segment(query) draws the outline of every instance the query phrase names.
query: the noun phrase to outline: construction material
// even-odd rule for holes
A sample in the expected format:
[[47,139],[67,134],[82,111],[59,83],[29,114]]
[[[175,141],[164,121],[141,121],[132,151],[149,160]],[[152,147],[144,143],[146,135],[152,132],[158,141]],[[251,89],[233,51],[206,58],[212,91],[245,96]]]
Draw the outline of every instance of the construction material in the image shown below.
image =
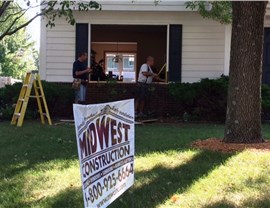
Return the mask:
[[157,75],[159,76],[164,69],[166,69],[167,64],[165,63],[161,69],[158,73]]
[[147,123],[153,123],[158,121],[158,119],[149,119],[145,120],[141,120],[135,121],[135,124],[138,125],[143,125]]

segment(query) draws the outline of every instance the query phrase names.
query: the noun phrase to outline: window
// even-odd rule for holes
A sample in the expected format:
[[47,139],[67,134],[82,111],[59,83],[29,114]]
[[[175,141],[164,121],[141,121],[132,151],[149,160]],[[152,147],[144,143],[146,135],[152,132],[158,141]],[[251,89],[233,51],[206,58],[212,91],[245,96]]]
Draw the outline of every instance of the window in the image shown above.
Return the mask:
[[124,71],[134,71],[134,55],[126,55],[128,56],[123,56],[123,67]]
[[105,55],[106,59],[105,60],[105,65],[106,73],[107,75],[110,71],[116,76],[123,76],[123,81],[128,82],[135,82],[136,80],[136,53],[124,53],[110,52],[106,52]]

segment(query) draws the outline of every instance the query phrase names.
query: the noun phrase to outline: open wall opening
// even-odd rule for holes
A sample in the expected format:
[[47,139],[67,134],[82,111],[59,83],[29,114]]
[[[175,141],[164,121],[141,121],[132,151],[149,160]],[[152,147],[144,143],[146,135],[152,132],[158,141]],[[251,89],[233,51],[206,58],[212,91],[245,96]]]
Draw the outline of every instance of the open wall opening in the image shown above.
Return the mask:
[[[122,70],[123,79],[129,82],[135,82],[137,78],[137,75],[141,65],[145,63],[146,57],[150,55],[155,58],[155,65],[154,69],[157,73],[166,62],[167,46],[167,26],[143,25],[91,25],[91,49],[94,53],[95,61],[98,62],[103,59],[105,61],[104,65],[106,73],[110,71],[115,74],[120,76],[119,69]],[[165,70],[161,76],[165,77]]]

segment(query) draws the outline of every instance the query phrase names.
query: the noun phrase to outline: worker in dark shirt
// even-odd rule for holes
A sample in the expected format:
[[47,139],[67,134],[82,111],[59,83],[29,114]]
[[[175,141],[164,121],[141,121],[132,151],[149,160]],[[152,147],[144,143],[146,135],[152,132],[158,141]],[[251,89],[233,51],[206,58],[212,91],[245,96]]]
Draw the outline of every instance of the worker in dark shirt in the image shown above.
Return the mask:
[[87,85],[89,77],[89,73],[93,70],[88,67],[87,66],[87,53],[83,52],[78,54],[79,56],[79,57],[73,64],[73,78],[76,79],[80,79],[81,81],[80,87],[77,91],[76,89],[76,94],[75,103],[84,104],[85,104],[86,100],[86,93]]
[[93,67],[93,73],[91,77],[91,80],[94,81],[104,81],[106,80],[106,76],[104,66],[104,59],[102,59],[98,62],[99,63],[94,66],[96,67]]

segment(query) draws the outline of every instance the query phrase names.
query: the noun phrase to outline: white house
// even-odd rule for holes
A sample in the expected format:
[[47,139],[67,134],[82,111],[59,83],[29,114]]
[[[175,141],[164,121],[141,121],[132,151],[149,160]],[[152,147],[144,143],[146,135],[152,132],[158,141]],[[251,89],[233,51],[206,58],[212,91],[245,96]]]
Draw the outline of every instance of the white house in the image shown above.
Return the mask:
[[[159,71],[166,62],[167,64],[167,81],[195,82],[203,78],[216,78],[223,74],[228,75],[229,66],[231,30],[231,25],[224,25],[212,20],[202,18],[198,12],[187,10],[184,2],[167,0],[155,5],[152,0],[147,1],[139,0],[134,1],[128,0],[109,1],[97,0],[103,6],[101,11],[74,12],[77,22],[75,26],[71,26],[63,19],[56,19],[56,27],[52,28],[46,28],[46,19],[42,19],[41,28],[40,75],[42,79],[53,82],[72,82],[72,64],[76,58],[77,52],[82,51],[88,52],[90,66],[90,54],[93,49],[96,53],[96,60],[105,59],[107,70],[115,71],[115,68],[120,67],[123,71],[123,75],[131,79],[126,79],[131,81],[133,76],[136,78],[136,71],[148,55],[154,56],[156,60],[156,66]],[[122,64],[116,66],[111,61],[114,56],[118,54],[122,56]],[[270,19],[266,18],[266,26],[270,26]],[[266,30],[266,31],[270,40],[270,30]],[[268,72],[270,72],[270,63]]]

